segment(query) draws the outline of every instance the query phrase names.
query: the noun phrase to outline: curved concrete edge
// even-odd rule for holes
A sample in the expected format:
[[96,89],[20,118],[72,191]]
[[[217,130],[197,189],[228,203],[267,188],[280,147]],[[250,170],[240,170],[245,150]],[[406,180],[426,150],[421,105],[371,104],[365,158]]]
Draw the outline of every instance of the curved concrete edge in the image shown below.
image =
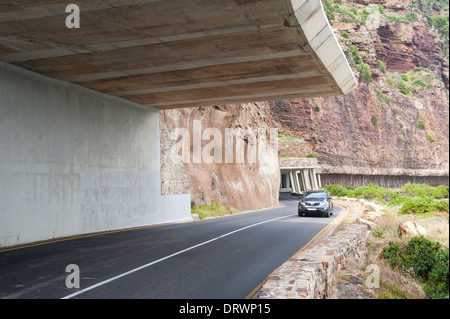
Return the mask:
[[322,65],[324,69],[328,72],[339,90],[344,95],[348,93],[352,90],[357,87],[357,81],[342,49],[332,29],[320,0],[285,0],[288,8],[297,19],[299,32],[304,35],[309,44],[303,49],[313,54]]

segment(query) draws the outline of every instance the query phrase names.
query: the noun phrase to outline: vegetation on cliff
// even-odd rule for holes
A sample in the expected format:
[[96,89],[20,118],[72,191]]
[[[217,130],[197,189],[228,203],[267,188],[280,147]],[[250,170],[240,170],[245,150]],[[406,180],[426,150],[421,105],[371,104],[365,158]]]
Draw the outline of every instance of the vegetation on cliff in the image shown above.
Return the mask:
[[[401,13],[398,6],[394,6],[395,10],[385,10],[385,5],[391,3],[396,4],[396,1],[387,1],[384,3],[377,3],[373,5],[368,5],[364,8],[358,8],[354,6],[350,6],[342,0],[322,0],[325,11],[331,25],[337,21],[348,23],[354,23],[365,26],[369,15],[379,12],[382,15],[391,23],[405,23],[412,22],[421,18],[425,18],[430,26],[434,27],[438,32],[441,39],[441,48],[448,61],[449,33],[449,4],[448,0],[412,0],[408,7],[412,11],[408,11]],[[361,4],[365,1],[357,1]],[[345,37],[348,39],[348,32]]]
[[[400,1],[389,0],[372,2],[364,0],[322,0],[323,6],[338,40],[359,83],[357,88],[345,96],[322,97],[311,99],[297,99],[271,103],[271,116],[282,135],[301,139],[316,157],[320,165],[326,167],[325,174],[340,174],[350,171],[369,176],[376,168],[388,175],[393,171],[395,175],[411,174],[413,170],[422,170],[421,174],[425,176],[442,176],[448,169],[449,142],[448,137],[449,100],[448,81],[448,44],[445,25],[448,20],[448,12],[444,5],[449,0],[436,0],[438,5],[421,3],[421,7],[413,0]],[[420,128],[416,126],[417,122],[424,123]],[[427,19],[427,14],[435,20]]]
[[441,38],[441,48],[446,56],[448,61],[449,55],[449,0],[413,0],[410,6],[412,8],[416,8],[420,10],[421,14],[427,21],[429,25],[435,27],[438,31]]

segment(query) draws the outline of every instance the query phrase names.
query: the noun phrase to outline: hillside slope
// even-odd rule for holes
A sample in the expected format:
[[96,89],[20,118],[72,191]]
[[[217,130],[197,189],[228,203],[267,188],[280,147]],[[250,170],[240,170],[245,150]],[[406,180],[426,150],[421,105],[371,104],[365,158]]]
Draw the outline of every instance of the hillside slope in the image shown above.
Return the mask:
[[[339,0],[323,0],[324,7],[338,38],[359,81],[358,87],[346,96],[271,102],[271,114],[282,134],[304,138],[324,168],[325,172],[334,173],[396,175],[448,176],[449,137],[448,52],[448,34],[442,37],[438,29],[429,25],[425,14],[410,0],[397,1]],[[436,17],[442,12],[428,11]]]
[[[193,120],[200,120],[204,128],[216,128],[224,135],[226,128],[259,129],[278,128],[280,134],[288,138],[279,141],[279,156],[304,157],[314,153],[325,173],[376,175],[448,176],[449,163],[448,22],[448,0],[323,0],[324,7],[337,37],[353,68],[359,83],[357,88],[345,96],[225,105],[178,110],[162,111],[160,115],[162,190],[163,194],[191,193],[192,204],[197,206],[217,202],[241,209],[248,209],[278,205],[279,174],[259,174],[259,164],[237,163],[186,163],[170,155],[170,151],[179,139],[170,137],[175,128],[186,128],[191,134],[190,149],[192,157],[193,147]],[[267,151],[265,163],[277,171],[278,163],[277,155]],[[244,145],[248,147],[249,139],[243,138]],[[207,139],[202,146],[209,144]]]

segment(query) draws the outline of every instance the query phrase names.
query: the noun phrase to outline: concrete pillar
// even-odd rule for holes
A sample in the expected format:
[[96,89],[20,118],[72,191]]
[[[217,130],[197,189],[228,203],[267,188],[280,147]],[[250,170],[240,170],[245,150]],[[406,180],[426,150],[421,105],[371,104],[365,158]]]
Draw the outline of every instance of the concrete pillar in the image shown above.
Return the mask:
[[298,183],[298,179],[297,172],[295,171],[290,173],[292,173],[292,187],[293,191],[291,192],[298,194],[300,191],[300,187]]
[[306,186],[304,178],[302,172],[300,171],[302,170],[298,171],[298,177],[300,182],[302,194],[303,193],[306,191]]
[[121,99],[92,91],[79,86],[45,77],[9,64],[0,64],[0,243],[2,247],[67,236],[177,221],[190,220],[190,194],[161,196],[159,121],[159,110],[142,110],[132,103]]
[[318,185],[317,177],[316,176],[315,169],[313,168],[314,169],[310,169],[309,171],[311,179],[312,188],[316,190],[319,188]]
[[302,170],[301,170],[297,172],[299,173],[298,174],[303,194],[307,189],[304,176],[302,172]]
[[303,177],[305,182],[305,190],[310,190],[312,187],[309,177],[309,175],[307,171],[307,169],[303,169],[305,170],[302,170]]
[[295,193],[296,191],[296,185],[294,180],[294,176],[293,172],[289,172],[289,176],[290,182],[292,186],[292,192]]
[[301,192],[301,188],[299,182],[297,171],[294,171],[293,174],[293,182],[295,186],[295,193],[299,193]]

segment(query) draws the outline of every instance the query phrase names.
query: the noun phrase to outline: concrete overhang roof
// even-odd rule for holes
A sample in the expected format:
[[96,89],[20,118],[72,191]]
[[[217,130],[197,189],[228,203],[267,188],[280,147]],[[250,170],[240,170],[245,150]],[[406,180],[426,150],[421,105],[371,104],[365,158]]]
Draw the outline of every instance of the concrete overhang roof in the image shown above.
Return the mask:
[[[355,88],[357,83],[339,44],[328,22],[320,0],[99,0],[63,1],[13,0],[0,3],[0,60],[54,78],[77,84],[97,91],[126,99],[142,105],[161,109],[322,96],[343,95]],[[66,6],[71,3],[78,4],[80,11],[80,28],[67,28],[65,22],[67,17]]]

